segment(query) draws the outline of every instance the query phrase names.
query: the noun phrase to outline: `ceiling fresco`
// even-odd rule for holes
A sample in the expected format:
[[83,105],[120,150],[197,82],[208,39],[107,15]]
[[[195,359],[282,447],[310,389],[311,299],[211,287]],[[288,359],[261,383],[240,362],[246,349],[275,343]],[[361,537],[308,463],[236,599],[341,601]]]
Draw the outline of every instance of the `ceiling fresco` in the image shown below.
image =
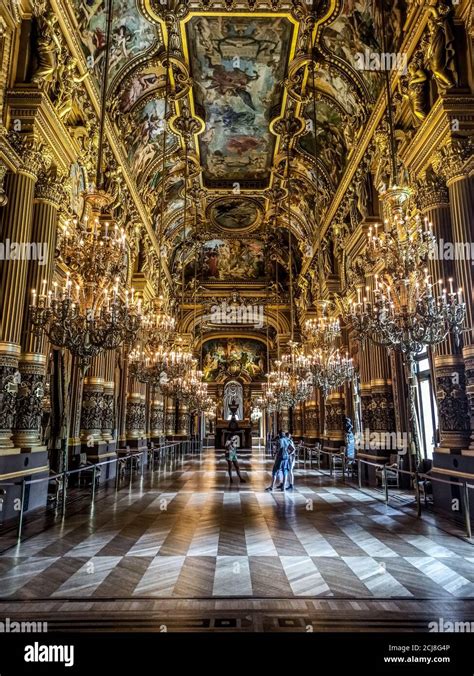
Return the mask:
[[282,103],[283,89],[278,86],[285,76],[292,40],[293,25],[287,18],[227,16],[192,17],[186,27],[196,109],[202,109],[207,128],[199,139],[204,184],[209,187],[232,187],[236,181],[243,187],[265,187],[269,180],[275,137],[269,132],[270,111]]
[[253,380],[263,378],[266,368],[266,349],[264,344],[257,340],[230,338],[226,339],[210,340],[205,342],[202,349],[203,357],[202,369],[205,381],[210,382],[222,382],[230,376]]
[[[299,138],[299,146],[312,157],[316,157],[323,162],[334,186],[336,185],[345,167],[346,159],[351,140],[346,135],[353,133],[349,124],[345,126],[343,117],[339,108],[323,100],[319,100],[316,107],[316,149],[314,145],[314,133],[309,133]],[[308,104],[306,108],[306,115],[308,119],[313,119],[313,104]]]
[[[151,165],[162,156],[165,105],[164,99],[158,99],[154,98],[135,109],[128,120],[124,136],[124,141],[127,148],[129,164],[136,178],[137,184],[141,184],[144,177]],[[167,149],[170,150],[172,146],[177,144],[173,135],[167,134]]]
[[[111,84],[115,75],[136,56],[161,43],[160,30],[143,16],[138,10],[135,0],[114,0],[112,4],[112,39],[108,80]],[[106,43],[106,22],[107,0],[74,0],[74,6],[83,48],[85,54],[96,75],[101,75]]]
[[[344,0],[339,16],[335,21],[325,28],[322,34],[322,45],[333,55],[344,61],[351,68],[353,79],[362,81],[371,100],[375,100],[383,85],[382,73],[371,70],[361,70],[355,55],[375,51],[380,53],[382,46],[382,21],[380,0]],[[397,48],[394,37],[401,35],[406,13],[406,0],[384,0],[387,12],[388,24],[387,29],[389,50]]]
[[208,212],[211,223],[221,229],[233,231],[244,230],[251,228],[259,223],[261,215],[261,205],[255,200],[248,199],[243,197],[228,198],[224,197],[212,203],[209,208]]
[[[304,41],[304,23],[282,12],[230,10],[222,13],[206,7],[181,13],[174,24],[164,27],[161,5],[138,0],[114,0],[112,55],[109,76],[109,111],[123,144],[130,169],[150,215],[156,233],[162,233],[170,271],[176,275],[185,260],[185,273],[197,254],[201,282],[264,279],[266,271],[262,229],[272,222],[269,244],[277,250],[285,228],[291,226],[298,255],[310,255],[317,228],[346,169],[351,152],[366,123],[373,103],[384,81],[379,72],[356,70],[353,54],[380,48],[381,22],[378,0],[347,0],[326,3],[327,16],[317,36],[316,105],[316,140],[312,131],[297,138],[291,185],[291,224],[286,209],[272,203],[266,190],[281,179],[281,139],[270,131],[270,124],[290,108],[303,119],[313,120],[313,102],[298,107],[284,91],[290,62],[309,49]],[[187,114],[204,120],[204,130],[190,140],[189,151],[196,160],[192,170],[202,172],[190,179],[187,187],[202,190],[199,199],[188,202],[184,219],[184,180],[183,139],[167,125],[166,142],[165,191],[162,172],[166,74],[162,62],[165,50],[161,33],[167,33],[172,43],[173,55],[182,64],[179,76],[189,74],[190,92],[168,103],[168,120]],[[105,0],[72,0],[85,55],[92,58],[96,73],[100,73],[105,44]],[[405,21],[405,0],[386,0],[389,19],[389,40]],[[198,236],[188,247],[182,241]]]

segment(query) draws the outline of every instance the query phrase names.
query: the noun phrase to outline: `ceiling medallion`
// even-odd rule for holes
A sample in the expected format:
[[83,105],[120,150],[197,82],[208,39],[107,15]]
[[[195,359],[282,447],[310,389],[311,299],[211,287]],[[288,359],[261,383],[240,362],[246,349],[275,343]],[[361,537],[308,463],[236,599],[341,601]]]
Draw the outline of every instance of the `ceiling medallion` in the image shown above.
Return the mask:
[[207,210],[207,215],[209,220],[212,225],[220,230],[227,232],[249,232],[255,230],[262,223],[262,208],[260,202],[253,198],[238,196],[226,196],[213,201],[209,206]]

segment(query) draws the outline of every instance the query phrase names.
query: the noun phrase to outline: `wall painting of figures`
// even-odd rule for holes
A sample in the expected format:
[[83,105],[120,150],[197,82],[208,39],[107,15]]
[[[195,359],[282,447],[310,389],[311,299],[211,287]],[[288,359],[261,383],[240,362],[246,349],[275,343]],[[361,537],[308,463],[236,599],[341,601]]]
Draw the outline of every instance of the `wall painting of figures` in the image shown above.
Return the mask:
[[202,278],[209,281],[220,280],[254,280],[263,278],[265,274],[264,244],[261,240],[249,239],[214,239],[204,243],[202,250],[201,261]]
[[235,377],[242,376],[252,379],[258,379],[263,378],[266,368],[266,348],[262,342],[250,339],[226,338],[227,339],[209,340],[203,344],[203,364],[202,368],[205,382],[221,382],[230,376]]

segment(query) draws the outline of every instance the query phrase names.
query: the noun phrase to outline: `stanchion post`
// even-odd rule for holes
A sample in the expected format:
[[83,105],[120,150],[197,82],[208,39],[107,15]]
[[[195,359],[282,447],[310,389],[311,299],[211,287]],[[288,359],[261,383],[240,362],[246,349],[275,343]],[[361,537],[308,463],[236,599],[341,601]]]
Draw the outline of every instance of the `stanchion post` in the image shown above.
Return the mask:
[[421,500],[419,482],[418,478],[418,474],[416,471],[413,475],[414,479],[415,489],[417,508],[417,518],[421,518]]
[[63,487],[62,498],[62,518],[66,517],[65,516],[66,510],[67,486],[67,471],[63,471],[62,476]]
[[388,486],[386,465],[384,465],[383,468],[383,477],[384,485],[385,503],[388,504],[389,500]]
[[463,493],[464,503],[464,507],[466,530],[467,536],[470,540],[472,537],[472,531],[470,515],[469,489],[466,482],[464,482],[464,489]]
[[95,463],[93,467],[92,481],[91,500],[93,504],[95,500],[96,484],[96,477],[97,467]]
[[24,509],[24,505],[26,493],[26,481],[24,478],[22,481],[21,488],[20,509],[18,525],[17,532],[17,542],[20,543],[21,539],[22,530],[23,524]]
[[360,459],[357,459],[358,475],[358,483],[359,489],[362,489],[362,480],[361,467],[361,463]]

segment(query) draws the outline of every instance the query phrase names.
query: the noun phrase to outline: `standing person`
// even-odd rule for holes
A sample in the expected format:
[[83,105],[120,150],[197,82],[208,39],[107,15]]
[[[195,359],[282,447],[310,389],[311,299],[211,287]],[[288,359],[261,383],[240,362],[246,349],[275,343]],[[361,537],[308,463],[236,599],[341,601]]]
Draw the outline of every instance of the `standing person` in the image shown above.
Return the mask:
[[240,471],[237,454],[237,449],[238,437],[234,435],[226,442],[225,447],[225,457],[227,461],[230,483],[233,483],[232,472],[232,466],[233,464],[241,483],[247,483],[241,476]]
[[294,485],[294,468],[296,460],[296,448],[294,442],[290,433],[286,431],[286,436],[289,441],[288,449],[289,453],[289,462],[288,479],[289,483],[286,489],[293,489]]
[[278,444],[277,451],[272,472],[272,484],[265,489],[268,491],[273,491],[280,472],[282,475],[282,482],[279,488],[284,491],[289,468],[289,453],[288,449],[289,445],[289,439],[285,436],[283,432],[279,432],[278,439]]

